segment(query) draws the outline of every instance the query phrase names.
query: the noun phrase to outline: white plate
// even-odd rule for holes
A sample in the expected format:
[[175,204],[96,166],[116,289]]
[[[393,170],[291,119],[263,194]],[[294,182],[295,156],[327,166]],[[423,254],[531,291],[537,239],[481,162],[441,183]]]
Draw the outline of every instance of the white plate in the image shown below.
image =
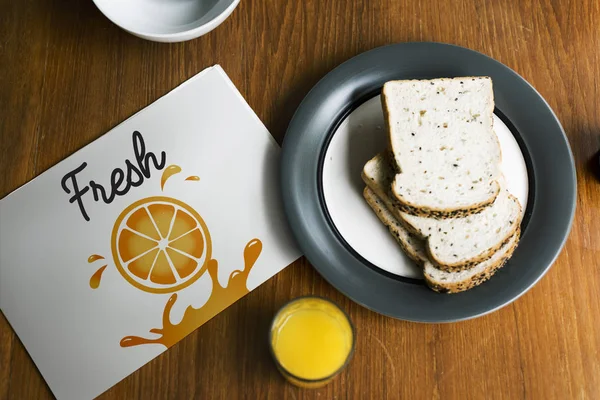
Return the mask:
[[[363,198],[362,193],[365,186],[361,178],[361,172],[364,164],[376,154],[386,149],[387,141],[380,95],[367,101],[354,110],[340,125],[335,132],[327,150],[323,166],[323,187],[325,202],[334,224],[345,241],[364,258],[376,266],[393,274],[410,278],[422,278],[422,274],[417,267],[400,249],[398,245],[387,229],[379,220]],[[524,211],[527,207],[528,191],[528,176],[525,160],[518,144],[508,127],[498,117],[494,115],[494,129],[498,137],[502,151],[502,169],[507,181],[509,191],[519,199]]]

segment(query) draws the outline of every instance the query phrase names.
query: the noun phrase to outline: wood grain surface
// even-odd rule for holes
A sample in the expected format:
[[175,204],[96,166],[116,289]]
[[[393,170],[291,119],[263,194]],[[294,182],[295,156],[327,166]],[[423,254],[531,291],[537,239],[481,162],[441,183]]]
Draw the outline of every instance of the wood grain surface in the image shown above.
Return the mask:
[[[293,112],[309,89],[332,68],[355,55],[380,45],[408,41],[439,41],[457,44],[483,52],[514,69],[538,89],[562,121],[576,159],[578,182],[577,214],[569,241],[551,271],[531,290],[511,305],[490,315],[466,322],[438,325],[417,324],[389,319],[364,309],[340,294],[320,277],[303,258],[99,397],[107,399],[600,399],[600,182],[596,166],[600,142],[600,4],[598,0],[471,1],[467,0],[243,0],[232,16],[213,32],[201,38],[180,44],[150,43],[127,34],[107,20],[89,0],[0,0],[0,198],[27,182],[206,67],[220,63],[252,107],[280,143]],[[266,343],[268,325],[275,311],[290,298],[310,294],[326,296],[338,302],[349,313],[357,328],[356,354],[348,369],[330,385],[320,390],[301,390],[285,383],[270,360]],[[4,317],[0,315],[0,399],[45,399],[53,396]]]

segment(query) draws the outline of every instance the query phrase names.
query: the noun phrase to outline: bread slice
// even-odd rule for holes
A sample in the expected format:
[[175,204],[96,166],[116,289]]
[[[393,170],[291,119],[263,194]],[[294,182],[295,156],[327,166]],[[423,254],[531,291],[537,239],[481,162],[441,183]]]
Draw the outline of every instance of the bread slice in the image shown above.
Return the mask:
[[459,272],[448,272],[438,269],[432,262],[425,262],[423,268],[425,280],[429,287],[434,290],[441,293],[456,293],[468,290],[486,281],[499,269],[503,266],[513,254],[518,244],[520,236],[520,230],[517,230],[505,244],[489,259],[481,263],[477,264],[470,269]]
[[474,265],[488,259],[509,241],[514,234],[519,228],[521,220],[521,207],[518,200],[505,189],[502,189],[495,202],[478,214],[461,218],[457,218],[438,220],[430,218],[415,216],[404,213],[402,217],[408,229],[427,239],[427,250],[430,258],[440,269],[448,271],[458,271],[468,269]]
[[446,272],[437,268],[427,257],[425,246],[425,241],[415,237],[396,218],[389,209],[389,199],[378,197],[374,191],[367,186],[363,193],[365,198],[380,220],[384,223],[408,256],[423,267],[424,278],[430,288],[441,293],[456,293],[470,289],[489,279],[512,255],[517,246],[520,235],[520,229],[515,233],[506,244],[497,251],[490,259],[475,265],[469,270],[458,272]]
[[363,192],[363,196],[380,220],[389,230],[399,244],[402,249],[407,255],[410,258],[418,264],[422,266],[425,262],[429,262],[425,246],[425,241],[417,237],[400,224],[394,215],[390,212],[389,203],[386,197],[378,197],[375,192],[367,186]]
[[492,83],[490,77],[466,77],[449,79],[390,81],[383,86],[382,101],[393,158],[401,173],[395,176],[392,186],[392,192],[402,206],[404,211],[416,215],[450,217],[479,211],[493,202],[500,192],[500,186],[497,180],[500,170],[501,153],[498,140],[493,130],[493,115],[494,105]]
[[[402,220],[401,215],[404,213],[442,219],[445,218],[450,218],[450,215],[436,212],[422,213],[409,209],[396,198],[391,191],[391,187],[395,177],[398,172],[391,152],[383,152],[378,154],[368,161],[363,168],[362,175],[363,181],[380,197],[384,197],[388,198],[390,210],[397,218]],[[480,212],[488,206],[486,205],[478,209],[458,211],[453,213],[452,217],[456,218],[474,214]]]
[[456,218],[439,219],[412,215],[402,211],[398,208],[387,188],[391,177],[394,172],[388,161],[387,153],[382,153],[369,160],[363,169],[362,176],[366,184],[381,198],[387,198],[392,212],[407,229],[427,242],[426,247],[429,259],[439,268],[446,271],[459,271],[467,269],[492,257],[495,252],[505,245],[514,234],[520,225],[521,219],[521,207],[517,199],[504,189],[493,204],[487,207],[477,214]]

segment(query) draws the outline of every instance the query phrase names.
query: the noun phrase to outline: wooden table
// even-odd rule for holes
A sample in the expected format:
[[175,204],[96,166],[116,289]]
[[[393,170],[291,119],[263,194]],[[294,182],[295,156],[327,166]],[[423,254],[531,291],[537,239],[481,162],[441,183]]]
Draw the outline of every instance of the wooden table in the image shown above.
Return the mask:
[[[574,153],[578,170],[578,208],[571,236],[556,264],[537,286],[513,304],[487,316],[467,322],[439,325],[416,324],[390,319],[364,309],[341,295],[321,278],[303,258],[101,396],[102,399],[337,399],[600,399],[600,181],[594,176],[600,144],[600,2],[596,0],[547,1],[391,0],[245,0],[220,28],[197,40],[179,44],[158,44],[135,38],[108,22],[89,0],[0,0],[0,198],[28,181],[209,65],[220,63],[253,108],[279,142],[296,107],[312,86],[332,68],[360,52],[388,43],[425,40],[449,42],[481,51],[512,67],[539,90],[562,121]],[[268,324],[276,309],[292,297],[308,294],[328,296],[341,304],[355,322],[358,337],[355,356],[349,368],[330,386],[313,392],[286,385],[270,361],[266,343]],[[51,393],[4,317],[0,316],[0,399],[52,399]]]

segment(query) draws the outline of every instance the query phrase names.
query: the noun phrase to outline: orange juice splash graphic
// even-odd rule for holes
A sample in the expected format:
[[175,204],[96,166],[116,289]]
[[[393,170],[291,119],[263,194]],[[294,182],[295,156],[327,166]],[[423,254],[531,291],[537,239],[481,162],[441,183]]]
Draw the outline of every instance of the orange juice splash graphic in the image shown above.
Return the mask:
[[99,287],[102,275],[104,271],[107,267],[107,265],[104,265],[95,272],[90,279],[89,284],[92,289],[96,289]]
[[[104,265],[95,272],[90,279],[89,284],[89,285],[92,289],[96,289],[99,287],[102,275],[107,266],[108,265]],[[96,261],[100,260],[104,260],[105,258],[104,256],[97,254],[93,254],[88,257],[88,263],[93,263]]]
[[123,338],[119,344],[123,347],[129,347],[146,344],[161,344],[168,348],[182,339],[187,335],[237,300],[249,292],[246,285],[247,279],[250,272],[262,251],[262,242],[258,239],[253,239],[244,248],[244,269],[233,271],[230,275],[226,287],[221,286],[218,280],[218,264],[216,260],[209,260],[208,265],[208,271],[213,283],[212,292],[207,302],[199,309],[188,306],[180,323],[174,325],[170,321],[170,312],[177,299],[177,293],[172,294],[166,304],[163,312],[162,323],[163,327],[151,329],[150,333],[161,335],[157,338],[151,339],[135,336],[128,336]]
[[180,167],[176,165],[171,165],[167,166],[162,174],[161,179],[161,190],[164,190],[164,186],[168,179],[172,176],[181,172],[182,171],[181,167]]
[[106,258],[102,256],[97,254],[93,254],[89,256],[87,261],[89,262],[87,263],[92,263],[98,260],[103,260]]
[[189,177],[185,178],[185,181],[199,181],[200,179],[200,177],[198,176],[192,175],[194,176],[187,176]]

